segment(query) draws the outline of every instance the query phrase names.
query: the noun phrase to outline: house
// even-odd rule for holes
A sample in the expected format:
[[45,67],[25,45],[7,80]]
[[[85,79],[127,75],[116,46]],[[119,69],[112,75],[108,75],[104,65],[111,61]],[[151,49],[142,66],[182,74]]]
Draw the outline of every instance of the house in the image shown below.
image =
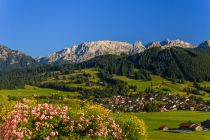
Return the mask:
[[182,123],[179,125],[180,129],[191,129],[191,128],[194,124],[195,123],[188,122],[186,123]]
[[210,129],[210,120],[208,118],[208,120],[201,122],[201,125],[205,128],[206,128]]
[[195,131],[202,131],[203,129],[201,125],[190,122],[186,122],[188,123],[182,123],[179,125],[181,130],[182,129],[183,129]]
[[169,127],[168,127],[164,125],[163,125],[158,129],[164,131],[170,130],[169,129]]
[[197,124],[196,124],[192,126],[191,125],[191,130],[196,131],[202,131],[203,129],[203,127]]

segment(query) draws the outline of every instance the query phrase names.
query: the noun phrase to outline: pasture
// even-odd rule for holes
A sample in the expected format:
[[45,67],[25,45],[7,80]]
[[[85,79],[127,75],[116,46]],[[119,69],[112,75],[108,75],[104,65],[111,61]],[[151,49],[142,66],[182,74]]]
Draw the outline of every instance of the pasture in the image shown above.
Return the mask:
[[206,120],[210,118],[210,112],[189,111],[188,111],[174,111],[170,112],[161,112],[141,113],[130,113],[144,120],[148,128],[148,140],[209,140],[210,138],[210,131],[206,131],[187,133],[178,133],[164,132],[160,130],[156,130],[162,125],[165,125],[171,128],[176,128],[180,127],[178,125],[183,122],[191,121],[195,123],[199,123]]

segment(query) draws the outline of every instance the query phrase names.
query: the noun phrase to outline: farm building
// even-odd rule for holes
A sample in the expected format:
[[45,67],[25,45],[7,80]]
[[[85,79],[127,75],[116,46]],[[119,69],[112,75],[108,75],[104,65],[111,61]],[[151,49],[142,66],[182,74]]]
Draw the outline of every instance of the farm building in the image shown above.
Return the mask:
[[165,131],[169,130],[169,127],[164,125],[160,127],[159,130]]
[[182,123],[178,126],[180,126],[180,129],[185,129],[195,131],[202,131],[203,129],[201,125],[189,122],[185,123]]
[[190,128],[194,131],[202,131],[203,129],[201,125],[196,124],[194,125]]

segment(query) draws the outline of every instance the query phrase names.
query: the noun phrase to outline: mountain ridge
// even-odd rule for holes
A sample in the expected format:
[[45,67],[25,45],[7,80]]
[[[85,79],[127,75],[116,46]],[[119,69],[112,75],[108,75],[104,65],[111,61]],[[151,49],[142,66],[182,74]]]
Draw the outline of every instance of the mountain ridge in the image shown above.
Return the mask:
[[30,66],[34,65],[33,66],[38,64],[36,60],[35,60],[30,56],[29,56],[22,52],[21,51],[13,50],[3,45],[0,45],[0,69],[15,68],[21,68]]
[[96,41],[84,42],[78,45],[73,45],[73,46],[69,48],[65,48],[60,51],[52,53],[45,57],[33,58],[27,55],[26,54],[16,50],[13,50],[3,45],[0,45],[0,69],[8,68],[13,67],[11,68],[21,67],[25,67],[36,64],[52,64],[75,63],[79,63],[87,61],[98,56],[110,54],[120,55],[123,54],[130,55],[128,56],[133,55],[144,52],[146,50],[153,48],[158,47],[162,49],[166,49],[175,47],[182,48],[195,49],[199,51],[210,53],[210,41],[208,40],[201,43],[197,46],[190,44],[192,43],[185,42],[181,40],[167,40],[151,42],[144,46],[140,41],[137,41],[133,44],[126,42],[115,41],[105,40],[100,40]]
[[73,45],[72,47],[63,49],[63,50],[49,54],[48,56],[42,57],[38,60],[39,62],[44,63],[55,63],[61,61],[67,61],[75,63],[78,63],[86,61],[91,59],[97,56],[109,54],[115,54],[119,55],[123,53],[130,55],[132,55],[143,52],[144,50],[149,49],[155,47],[160,47],[163,49],[174,47],[189,48],[195,48],[195,46],[187,42],[185,42],[181,40],[168,40],[152,42],[144,46],[140,41],[137,41],[133,44],[129,44],[131,43],[116,41],[104,40],[101,40],[97,41],[85,42],[78,45]]
[[74,63],[77,63],[89,60],[97,56],[109,54],[115,54],[119,55],[124,53],[130,55],[142,52],[146,48],[140,43],[142,42],[135,42],[134,44],[130,44],[126,42],[113,41],[105,40],[101,40],[97,41],[85,42],[78,45],[74,45],[70,48],[66,48],[60,51],[49,54],[47,57],[41,57],[43,58],[39,59],[39,62],[44,63],[48,62],[50,63],[55,62],[61,60],[65,60],[70,61]]

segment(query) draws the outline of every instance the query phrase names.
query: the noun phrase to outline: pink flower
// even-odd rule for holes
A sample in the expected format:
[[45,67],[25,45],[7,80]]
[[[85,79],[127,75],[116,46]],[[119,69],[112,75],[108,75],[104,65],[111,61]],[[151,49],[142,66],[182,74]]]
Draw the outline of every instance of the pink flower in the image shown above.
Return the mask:
[[48,137],[44,138],[44,140],[50,140],[50,139],[49,135]]
[[46,117],[45,116],[43,113],[40,118],[40,120],[42,120]]
[[64,106],[63,108],[66,112],[68,110],[68,106]]

